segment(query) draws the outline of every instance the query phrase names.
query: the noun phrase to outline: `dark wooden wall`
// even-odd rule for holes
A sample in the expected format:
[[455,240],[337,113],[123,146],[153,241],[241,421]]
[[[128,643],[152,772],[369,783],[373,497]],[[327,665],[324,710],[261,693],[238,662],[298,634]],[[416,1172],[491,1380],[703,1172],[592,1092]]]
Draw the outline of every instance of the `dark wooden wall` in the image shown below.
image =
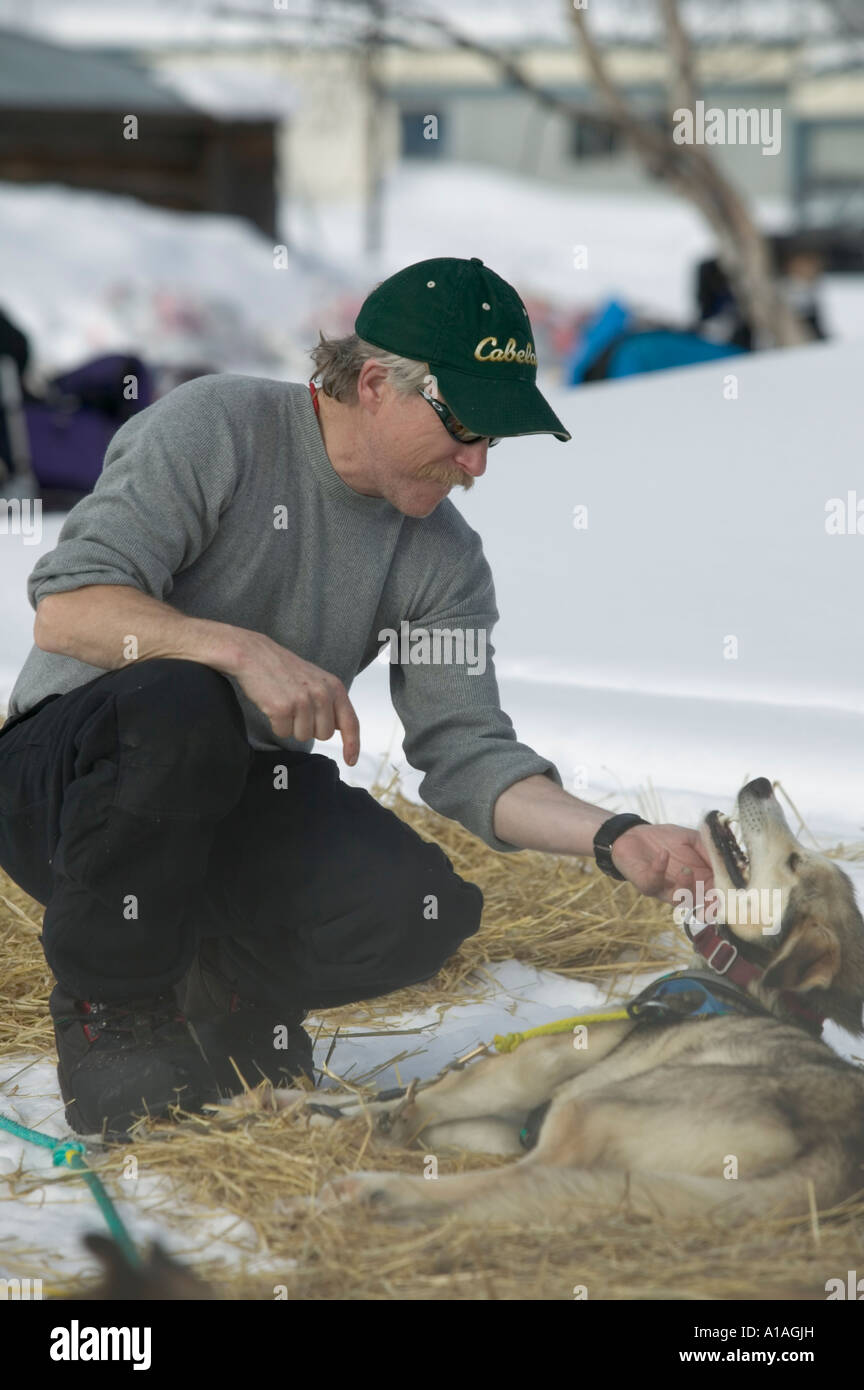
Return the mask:
[[144,113],[138,116],[138,139],[124,139],[124,112],[63,111],[57,110],[0,110],[0,179],[23,182],[57,182],[77,187],[132,195],[157,205],[188,211],[205,211],[245,216],[270,237],[276,237],[276,131],[273,121],[220,121],[200,113]]

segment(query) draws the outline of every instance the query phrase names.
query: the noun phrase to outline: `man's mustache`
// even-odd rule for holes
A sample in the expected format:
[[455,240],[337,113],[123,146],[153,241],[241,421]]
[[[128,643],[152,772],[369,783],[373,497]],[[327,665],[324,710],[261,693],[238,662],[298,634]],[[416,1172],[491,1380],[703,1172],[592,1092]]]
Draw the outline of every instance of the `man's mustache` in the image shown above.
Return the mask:
[[475,480],[473,476],[460,469],[458,470],[447,468],[442,465],[428,464],[420,467],[416,472],[416,477],[421,480],[456,486],[461,486],[468,490],[473,486]]

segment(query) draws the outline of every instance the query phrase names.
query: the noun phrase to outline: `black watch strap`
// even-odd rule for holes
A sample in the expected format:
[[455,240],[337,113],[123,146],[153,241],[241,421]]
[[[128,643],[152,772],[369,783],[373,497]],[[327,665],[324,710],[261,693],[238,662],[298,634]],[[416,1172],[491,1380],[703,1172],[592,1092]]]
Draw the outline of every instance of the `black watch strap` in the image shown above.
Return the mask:
[[611,848],[616,839],[626,831],[637,825],[649,823],[636,813],[624,813],[613,816],[603,823],[595,835],[593,842],[595,861],[600,869],[609,876],[621,881],[625,881],[625,876],[619,872],[612,861]]

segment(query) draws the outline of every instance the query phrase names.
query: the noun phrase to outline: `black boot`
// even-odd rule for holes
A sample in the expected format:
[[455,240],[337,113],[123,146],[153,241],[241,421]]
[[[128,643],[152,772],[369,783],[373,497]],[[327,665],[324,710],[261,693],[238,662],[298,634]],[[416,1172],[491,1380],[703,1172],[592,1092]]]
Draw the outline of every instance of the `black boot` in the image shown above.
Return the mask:
[[75,1000],[57,984],[50,999],[58,1056],[58,1077],[69,1126],[79,1134],[103,1133],[107,1139],[125,1138],[136,1118],[146,1113],[154,1117],[164,1116],[170,1106],[177,1105],[194,1112],[218,1097],[215,1079],[172,994],[140,1001],[115,1004]]
[[204,938],[189,972],[175,988],[175,996],[209,1063],[221,1092],[226,1097],[244,1091],[243,1081],[252,1088],[265,1079],[279,1087],[292,1087],[303,1076],[314,1082],[311,1039],[301,1025],[308,1011],[295,1007],[286,1007],[251,999],[238,991],[232,977],[232,969],[218,938]]

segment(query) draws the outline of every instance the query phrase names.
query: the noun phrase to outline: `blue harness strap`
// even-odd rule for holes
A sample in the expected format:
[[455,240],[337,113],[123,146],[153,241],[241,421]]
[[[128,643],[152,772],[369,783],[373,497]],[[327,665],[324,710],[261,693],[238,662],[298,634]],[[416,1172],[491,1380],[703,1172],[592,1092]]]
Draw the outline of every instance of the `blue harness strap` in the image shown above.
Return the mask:
[[627,1004],[627,1011],[634,1020],[664,1022],[676,1019],[704,1018],[733,1014],[746,1015],[766,1012],[761,1005],[721,979],[704,975],[700,972],[677,971],[661,976]]

